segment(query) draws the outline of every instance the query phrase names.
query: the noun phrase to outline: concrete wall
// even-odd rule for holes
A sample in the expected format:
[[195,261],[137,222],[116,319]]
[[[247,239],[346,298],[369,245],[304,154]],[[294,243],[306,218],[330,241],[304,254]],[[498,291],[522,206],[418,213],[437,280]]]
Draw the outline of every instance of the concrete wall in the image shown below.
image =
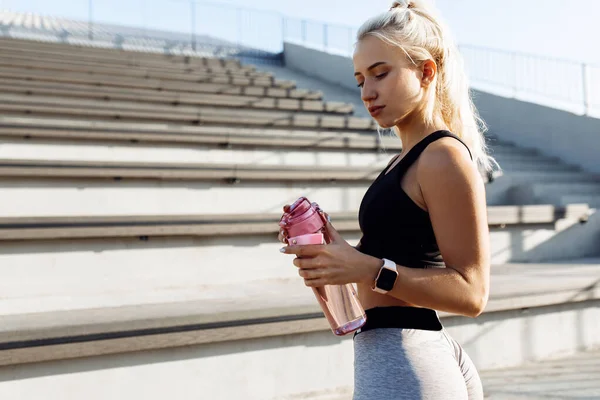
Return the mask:
[[352,61],[349,57],[327,53],[301,45],[285,42],[284,45],[284,59],[286,68],[307,74],[309,76],[321,79],[325,81],[334,83],[355,91],[359,94],[360,90],[357,85],[354,75],[354,70]]
[[491,133],[495,134],[499,139],[512,142],[519,146],[537,149],[544,154],[555,156],[568,163],[579,166],[588,171],[600,174],[600,119],[576,115],[568,112],[478,91],[474,91],[474,101],[482,117],[488,125]]
[[[520,146],[538,149],[543,153],[561,158],[565,162],[580,166],[588,171],[600,173],[600,119],[580,116],[564,111],[478,91],[474,91],[474,101],[482,116],[490,128],[490,132],[498,136],[501,140],[513,142]],[[351,58],[326,53],[296,44],[284,43],[284,54],[286,67],[329,82],[337,83],[347,88],[355,90],[359,93],[353,74],[353,67]]]

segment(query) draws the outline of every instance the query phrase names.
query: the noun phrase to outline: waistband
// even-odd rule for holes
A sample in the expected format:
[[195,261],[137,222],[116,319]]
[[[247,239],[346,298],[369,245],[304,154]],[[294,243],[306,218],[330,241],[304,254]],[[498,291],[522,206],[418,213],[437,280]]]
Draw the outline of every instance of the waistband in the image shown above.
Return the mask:
[[377,307],[365,310],[367,317],[367,321],[360,329],[355,332],[354,336],[362,332],[378,328],[393,328],[414,329],[434,331],[439,331],[443,329],[442,325],[435,310],[415,307],[395,306],[387,306],[385,307]]

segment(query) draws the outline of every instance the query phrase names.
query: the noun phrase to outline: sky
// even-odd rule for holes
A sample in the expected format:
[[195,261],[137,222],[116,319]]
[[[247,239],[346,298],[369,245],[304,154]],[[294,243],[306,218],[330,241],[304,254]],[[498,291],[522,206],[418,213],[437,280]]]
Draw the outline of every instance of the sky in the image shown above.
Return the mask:
[[[515,51],[596,64],[600,65],[600,0],[433,0],[460,44]],[[272,0],[214,0],[210,3],[199,1],[196,6],[197,26],[209,27],[213,30],[224,29],[224,25],[235,26],[235,22],[243,20],[247,28],[236,33],[239,38],[252,30],[267,32],[280,24],[281,15],[292,18],[327,22],[331,24],[358,27],[366,18],[389,8],[391,0]],[[95,19],[141,26],[170,27],[179,27],[183,30],[190,30],[190,0],[0,0],[0,8],[18,11],[36,11],[41,13],[74,18],[87,18],[90,1]],[[233,7],[240,7],[271,11],[271,17],[252,18],[249,12],[237,14]],[[321,36],[322,28],[317,24],[309,24],[310,35]],[[300,32],[299,22],[293,29]]]

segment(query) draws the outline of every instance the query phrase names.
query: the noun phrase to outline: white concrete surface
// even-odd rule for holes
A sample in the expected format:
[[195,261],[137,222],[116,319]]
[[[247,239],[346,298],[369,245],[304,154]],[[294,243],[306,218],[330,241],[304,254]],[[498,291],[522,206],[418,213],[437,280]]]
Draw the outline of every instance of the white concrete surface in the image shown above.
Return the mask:
[[237,184],[210,182],[114,181],[106,180],[29,180],[25,182],[21,180],[0,179],[0,193],[3,198],[0,216],[13,217],[24,216],[127,215],[150,215],[252,213],[280,213],[284,204],[290,204],[302,195],[306,195],[312,201],[316,201],[326,210],[331,212],[342,211],[357,211],[368,184],[346,183],[342,184],[326,182],[310,184],[302,184],[241,182]]
[[[140,162],[203,163],[230,163],[270,165],[348,166],[353,167],[370,166],[383,168],[399,151],[398,149],[373,150],[361,149],[347,149],[325,150],[316,148],[310,149],[269,148],[249,147],[220,148],[214,145],[193,145],[137,144],[119,144],[102,142],[38,139],[34,141],[19,139],[6,139],[0,143],[0,159],[13,160],[23,159],[34,160],[108,161]],[[573,171],[572,167],[555,161],[537,157],[519,149],[497,143],[493,148],[497,161],[505,171]],[[377,132],[372,132],[373,139],[377,136]],[[315,142],[320,141],[316,135]]]
[[[0,178],[0,193],[2,200],[0,215],[8,217],[31,216],[113,215],[180,214],[269,213],[280,212],[283,205],[291,202],[304,195],[330,212],[345,211],[357,211],[371,181],[355,182],[257,182],[242,180],[238,183],[186,181],[88,179],[84,178],[73,179],[35,178],[20,179]],[[501,205],[508,189],[515,184],[539,182],[593,182],[592,178],[576,172],[550,171],[527,172],[517,171],[499,178],[486,187],[488,204]],[[377,167],[365,167],[365,174],[369,171],[375,176],[382,169]],[[578,198],[574,198],[574,203],[581,203]]]
[[149,162],[156,163],[210,163],[233,164],[270,165],[288,165],[324,167],[378,167],[383,169],[397,152],[393,151],[375,151],[367,152],[342,149],[333,151],[328,151],[315,149],[299,150],[284,148],[269,148],[225,149],[212,146],[179,146],[119,144],[88,143],[59,141],[60,143],[41,142],[30,143],[16,140],[12,141],[4,140],[0,145],[0,159],[7,159],[95,161]]
[[563,204],[566,198],[575,199],[579,202],[590,204],[590,207],[594,207],[600,200],[600,182],[589,182],[585,183],[577,182],[552,182],[548,183],[538,183],[516,186],[510,189],[507,195],[509,199],[509,204],[536,204],[549,203],[558,205]]
[[[600,398],[600,350],[591,350],[572,355],[536,362],[532,362],[518,367],[487,371],[480,371],[484,389],[485,399],[494,400],[528,400],[573,399],[590,400]],[[327,391],[322,391],[312,394],[291,395],[278,398],[278,400],[352,400],[352,387],[348,386]]]
[[562,195],[557,203],[559,205],[569,204],[568,202],[575,200],[578,202],[582,202],[586,203],[590,205],[590,207],[600,208],[600,192],[595,194],[588,194],[582,195],[578,194],[572,195]]
[[539,400],[562,399],[600,399],[600,350],[591,350],[566,357],[559,357],[539,362],[531,362],[515,368],[485,371],[481,372],[486,398],[492,400]]

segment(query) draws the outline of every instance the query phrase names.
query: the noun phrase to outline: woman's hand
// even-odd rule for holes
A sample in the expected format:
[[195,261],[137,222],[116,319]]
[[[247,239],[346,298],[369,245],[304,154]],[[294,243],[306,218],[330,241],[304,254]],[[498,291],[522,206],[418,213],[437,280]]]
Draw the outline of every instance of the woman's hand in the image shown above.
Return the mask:
[[298,273],[304,280],[306,286],[319,287],[326,285],[338,285],[350,283],[357,283],[372,282],[375,278],[382,263],[379,259],[362,253],[347,243],[333,227],[326,213],[321,213],[327,218],[326,230],[331,240],[330,244],[320,245],[288,245],[280,250],[286,254],[294,254],[298,257],[293,260],[293,264],[298,268]]
[[[288,244],[286,236],[285,231],[284,229],[280,227],[279,230],[278,239],[281,243]],[[284,205],[283,209],[284,213],[288,213],[290,209],[290,205]]]

